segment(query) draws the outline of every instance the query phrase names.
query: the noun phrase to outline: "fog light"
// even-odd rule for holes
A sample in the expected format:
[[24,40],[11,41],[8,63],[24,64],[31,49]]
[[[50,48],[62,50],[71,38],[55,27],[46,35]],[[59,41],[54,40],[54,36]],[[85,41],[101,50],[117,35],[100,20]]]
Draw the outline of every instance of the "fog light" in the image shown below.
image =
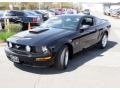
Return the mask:
[[51,59],[51,57],[44,57],[42,58],[37,58],[34,60],[39,61],[45,61]]

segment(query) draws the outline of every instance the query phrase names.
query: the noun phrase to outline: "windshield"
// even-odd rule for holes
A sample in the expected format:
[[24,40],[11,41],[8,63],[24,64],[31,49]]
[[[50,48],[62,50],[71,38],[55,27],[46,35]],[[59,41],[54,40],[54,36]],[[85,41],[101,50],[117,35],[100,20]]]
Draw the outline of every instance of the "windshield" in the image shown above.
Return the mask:
[[56,16],[58,17],[54,17],[48,20],[42,24],[41,25],[40,27],[43,28],[54,28],[67,29],[76,29],[78,25],[80,18],[81,17],[75,16]]

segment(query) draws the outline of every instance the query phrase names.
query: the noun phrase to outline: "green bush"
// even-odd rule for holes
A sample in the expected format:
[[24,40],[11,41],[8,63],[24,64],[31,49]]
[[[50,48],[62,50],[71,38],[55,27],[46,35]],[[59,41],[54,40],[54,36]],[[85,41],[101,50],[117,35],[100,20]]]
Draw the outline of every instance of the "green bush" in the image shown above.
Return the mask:
[[0,41],[5,42],[7,38],[8,38],[14,34],[16,33],[12,32],[0,32]]
[[[7,39],[8,38],[14,34],[18,32],[22,29],[22,26],[20,24],[16,24],[10,23],[12,24],[7,25],[3,31],[4,32],[0,32],[0,41],[5,42]],[[9,29],[9,30],[8,31],[8,29]]]
[[10,32],[17,32],[21,30],[22,28],[21,24],[16,24],[10,23],[12,24],[6,25],[5,30],[5,31]]

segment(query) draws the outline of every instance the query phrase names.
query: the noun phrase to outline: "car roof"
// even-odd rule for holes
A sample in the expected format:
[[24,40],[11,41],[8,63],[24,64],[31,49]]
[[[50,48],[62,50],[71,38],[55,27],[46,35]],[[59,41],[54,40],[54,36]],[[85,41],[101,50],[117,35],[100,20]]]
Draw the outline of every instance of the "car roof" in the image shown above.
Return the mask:
[[42,14],[46,14],[48,13],[42,10],[34,10]]
[[74,17],[72,16],[77,17],[81,17],[88,16],[92,16],[92,15],[80,14],[64,14],[60,15],[57,16],[67,16]]
[[[37,17],[40,15],[35,12],[31,10],[5,10],[5,11],[4,15],[9,12],[18,12],[26,14],[25,15]],[[30,13],[31,13],[31,14],[30,15]]]

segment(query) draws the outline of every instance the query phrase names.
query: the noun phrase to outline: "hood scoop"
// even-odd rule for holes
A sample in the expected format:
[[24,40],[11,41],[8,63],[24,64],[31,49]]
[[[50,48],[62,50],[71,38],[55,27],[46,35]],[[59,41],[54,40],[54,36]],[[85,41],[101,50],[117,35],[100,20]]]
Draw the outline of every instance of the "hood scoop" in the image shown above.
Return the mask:
[[50,29],[32,29],[34,30],[29,30],[30,33],[35,33],[33,34],[41,33]]

